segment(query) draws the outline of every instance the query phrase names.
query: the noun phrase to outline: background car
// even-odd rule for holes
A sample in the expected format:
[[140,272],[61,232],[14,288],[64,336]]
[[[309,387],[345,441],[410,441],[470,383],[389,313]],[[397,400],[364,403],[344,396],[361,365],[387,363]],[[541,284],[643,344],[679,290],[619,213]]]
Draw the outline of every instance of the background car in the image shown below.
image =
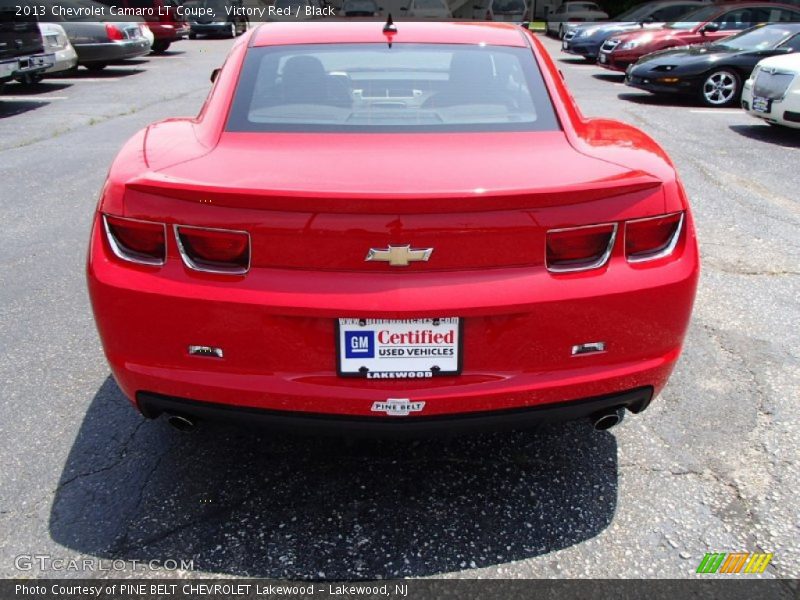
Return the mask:
[[638,5],[615,17],[609,23],[597,23],[578,25],[567,30],[563,38],[562,50],[567,53],[582,56],[589,61],[596,60],[601,46],[610,36],[626,31],[661,27],[668,22],[673,21],[703,6],[706,2],[699,0],[661,0]]
[[[48,17],[63,28],[77,54],[77,64],[93,71],[102,70],[111,63],[146,55],[151,51],[151,44],[147,37],[147,28],[143,19],[135,17],[126,17],[129,21],[117,21],[106,11],[106,17],[88,16],[79,13],[64,11],[68,14],[53,13]],[[62,8],[75,10],[89,8],[93,5],[102,8],[99,4],[89,0],[58,0]]]
[[662,28],[638,32],[634,31],[612,36],[602,45],[597,64],[610,70],[623,71],[643,56],[659,50],[680,46],[717,41],[761,23],[800,22],[800,9],[776,3],[729,2],[722,4],[712,4],[684,16],[681,20],[667,24]]
[[77,66],[78,59],[76,51],[70,42],[65,30],[61,25],[49,22],[47,23],[38,23],[43,37],[46,51],[53,52],[55,56],[55,64],[44,72],[42,76],[70,70]]
[[182,5],[186,12],[190,30],[188,37],[195,40],[198,35],[221,35],[233,38],[247,31],[249,20],[242,10],[243,6],[242,0],[189,0]]
[[750,78],[745,82],[741,102],[742,107],[751,115],[771,124],[800,129],[800,52],[786,56],[777,56],[765,59],[758,63]]
[[718,42],[672,49],[647,55],[627,69],[626,85],[656,93],[689,94],[697,97],[705,105],[715,107],[738,105],[742,88],[742,82],[748,78],[759,61],[771,55],[781,55],[800,51],[800,23],[782,23],[758,26]]
[[371,17],[379,15],[382,9],[374,0],[344,0],[340,8],[341,14],[345,17]]
[[545,25],[545,34],[557,34],[558,38],[563,38],[567,29],[568,25],[573,25],[577,23],[601,21],[608,19],[609,15],[599,7],[599,5],[593,2],[577,1],[565,2],[554,11],[548,14]]
[[524,0],[478,0],[473,6],[472,16],[474,20],[485,21],[523,22],[526,14],[528,6]]
[[410,4],[402,8],[403,15],[409,18],[422,19],[448,19],[453,17],[452,13],[446,1],[444,0],[411,0]]
[[14,0],[0,0],[0,93],[6,83],[14,79],[31,80],[38,80],[44,72],[55,64],[55,57],[53,51],[46,51],[43,37],[38,25],[38,19],[35,15],[27,16],[19,14],[18,5]]
[[100,0],[104,5],[132,9],[143,9],[147,11],[144,17],[155,39],[152,44],[152,52],[158,54],[165,52],[175,42],[187,37],[190,31],[189,25],[186,19],[176,8],[180,5],[174,0]]

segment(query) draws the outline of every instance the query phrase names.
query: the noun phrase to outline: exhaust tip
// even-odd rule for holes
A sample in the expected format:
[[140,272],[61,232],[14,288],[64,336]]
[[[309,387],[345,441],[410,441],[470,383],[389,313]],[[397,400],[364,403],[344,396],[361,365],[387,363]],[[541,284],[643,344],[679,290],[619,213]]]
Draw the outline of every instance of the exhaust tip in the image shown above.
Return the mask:
[[615,408],[598,413],[591,417],[591,421],[593,428],[597,431],[605,431],[617,425],[622,421],[625,408]]
[[179,415],[169,415],[167,420],[170,425],[177,430],[183,432],[192,432],[196,427],[196,421],[190,417]]

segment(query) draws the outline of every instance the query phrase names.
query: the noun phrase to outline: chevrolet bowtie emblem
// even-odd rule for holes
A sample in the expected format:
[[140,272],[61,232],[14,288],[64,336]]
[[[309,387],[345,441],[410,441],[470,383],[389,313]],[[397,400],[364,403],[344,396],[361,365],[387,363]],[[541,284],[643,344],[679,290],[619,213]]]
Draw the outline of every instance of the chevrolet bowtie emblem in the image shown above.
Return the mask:
[[400,246],[390,246],[384,249],[371,248],[366,256],[365,261],[374,261],[387,262],[392,266],[408,266],[410,262],[428,261],[433,251],[433,248],[415,249],[411,249],[410,245]]

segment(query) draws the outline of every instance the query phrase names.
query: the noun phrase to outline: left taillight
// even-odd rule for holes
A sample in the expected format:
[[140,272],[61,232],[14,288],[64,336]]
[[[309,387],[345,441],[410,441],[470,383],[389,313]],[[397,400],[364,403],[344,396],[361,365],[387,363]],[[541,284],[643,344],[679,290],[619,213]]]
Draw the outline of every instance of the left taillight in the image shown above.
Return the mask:
[[250,262],[250,235],[244,231],[205,228],[175,225],[174,229],[176,238],[183,262],[190,268],[194,270],[214,273],[233,274],[245,274],[249,270]]
[[154,266],[160,266],[164,264],[166,259],[166,224],[160,223],[119,217],[108,215],[102,215],[103,223],[107,239],[113,253],[119,258],[129,262]]
[[559,273],[576,272],[599,268],[606,264],[611,254],[616,236],[617,228],[617,223],[610,223],[570,228],[548,230],[546,240],[546,266],[549,271]]

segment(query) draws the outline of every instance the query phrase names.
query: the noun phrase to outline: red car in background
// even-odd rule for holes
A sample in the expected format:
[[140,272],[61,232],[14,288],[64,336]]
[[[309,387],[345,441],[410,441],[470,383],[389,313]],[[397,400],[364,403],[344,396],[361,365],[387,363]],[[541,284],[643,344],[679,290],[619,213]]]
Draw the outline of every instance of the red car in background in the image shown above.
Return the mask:
[[582,117],[549,55],[531,33],[510,23],[316,23],[265,23],[236,41],[198,117],[157,122],[134,136],[114,160],[97,206],[88,255],[88,287],[104,351],[121,390],[147,418],[165,414],[176,427],[190,429],[198,419],[240,417],[244,422],[393,431],[527,426],[546,420],[590,417],[598,430],[616,425],[625,409],[640,413],[665,385],[681,351],[694,299],[700,264],[689,203],[671,160],[651,138],[625,123]]
[[97,0],[104,4],[129,10],[137,10],[142,11],[142,15],[153,34],[152,52],[159,54],[165,52],[173,42],[186,38],[190,32],[190,25],[184,15],[178,10],[179,4],[174,0]]
[[800,22],[800,9],[788,5],[765,2],[732,2],[728,3],[708,5],[684,16],[681,21],[669,23],[659,29],[644,29],[612,36],[601,45],[597,64],[610,70],[624,71],[642,57],[653,52],[674,47],[717,41],[761,23],[788,22]]

